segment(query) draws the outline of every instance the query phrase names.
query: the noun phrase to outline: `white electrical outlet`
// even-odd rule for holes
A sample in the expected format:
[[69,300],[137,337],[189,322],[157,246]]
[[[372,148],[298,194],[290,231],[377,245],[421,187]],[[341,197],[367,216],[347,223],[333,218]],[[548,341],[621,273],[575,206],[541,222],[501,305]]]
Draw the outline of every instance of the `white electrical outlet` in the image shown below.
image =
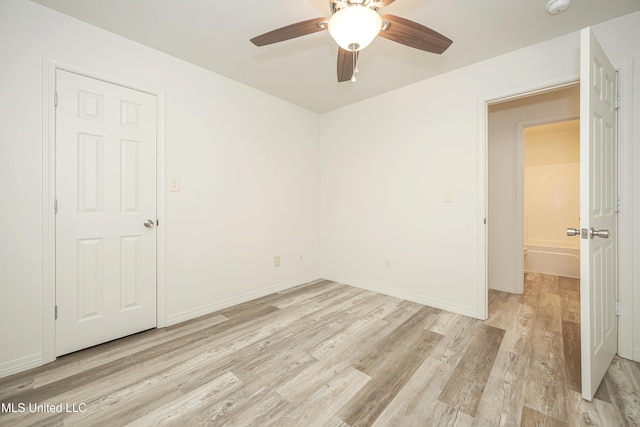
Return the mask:
[[275,256],[274,259],[274,267],[279,267],[280,265],[280,256]]
[[303,259],[303,255],[301,252],[299,255],[298,262],[303,262],[304,258]]
[[385,268],[391,268],[391,261],[390,259],[386,259],[384,260],[385,266]]

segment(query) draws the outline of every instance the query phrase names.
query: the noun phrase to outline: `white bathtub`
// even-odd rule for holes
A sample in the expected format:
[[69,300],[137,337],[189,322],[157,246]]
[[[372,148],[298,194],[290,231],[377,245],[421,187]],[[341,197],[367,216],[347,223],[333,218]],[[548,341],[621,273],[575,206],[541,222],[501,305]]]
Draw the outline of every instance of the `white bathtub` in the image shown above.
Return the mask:
[[524,249],[524,268],[525,272],[534,272],[576,278],[580,278],[580,250],[572,248],[561,248],[544,246],[526,245]]

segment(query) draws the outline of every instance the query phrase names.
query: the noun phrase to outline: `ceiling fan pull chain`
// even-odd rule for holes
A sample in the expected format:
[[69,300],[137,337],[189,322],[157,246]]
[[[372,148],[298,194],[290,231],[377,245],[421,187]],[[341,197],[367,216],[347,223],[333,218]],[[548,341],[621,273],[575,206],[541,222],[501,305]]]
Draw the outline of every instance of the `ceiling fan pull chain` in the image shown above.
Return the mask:
[[355,83],[356,81],[356,73],[358,72],[357,61],[357,54],[354,50],[354,52],[352,52],[352,65],[353,63],[352,71],[353,69],[351,81]]

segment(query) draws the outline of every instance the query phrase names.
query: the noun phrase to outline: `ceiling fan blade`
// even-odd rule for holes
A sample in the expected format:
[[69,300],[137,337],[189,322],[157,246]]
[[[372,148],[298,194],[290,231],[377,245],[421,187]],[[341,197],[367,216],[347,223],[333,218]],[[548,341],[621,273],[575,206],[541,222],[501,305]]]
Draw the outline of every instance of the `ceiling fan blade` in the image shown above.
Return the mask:
[[410,47],[430,52],[440,54],[444,52],[453,42],[443,35],[429,28],[410,20],[396,16],[387,14],[382,16],[382,20],[390,23],[389,28],[385,31],[380,31],[379,36]]
[[276,29],[250,39],[253,44],[257,46],[262,46],[279,42],[299,37],[321,31],[326,30],[326,26],[318,26],[317,24],[327,21],[327,18],[320,17],[300,22]]
[[339,48],[338,52],[337,65],[337,72],[338,82],[342,82],[351,80],[353,76],[354,70],[354,55],[355,57],[355,62],[357,62],[359,52],[354,52]]

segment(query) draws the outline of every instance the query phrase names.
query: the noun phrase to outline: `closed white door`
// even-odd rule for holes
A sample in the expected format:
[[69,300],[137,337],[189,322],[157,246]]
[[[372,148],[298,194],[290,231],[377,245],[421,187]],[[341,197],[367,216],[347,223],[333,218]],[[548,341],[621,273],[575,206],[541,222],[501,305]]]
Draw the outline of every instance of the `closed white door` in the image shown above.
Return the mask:
[[56,355],[61,355],[155,327],[156,319],[156,96],[65,71],[56,70],[56,200],[57,204],[56,223]]
[[617,317],[615,312],[617,288],[617,249],[616,226],[617,173],[616,160],[616,72],[589,27],[581,32],[581,110],[580,165],[581,267],[580,272],[582,371],[582,396],[588,400],[592,399],[617,351]]

